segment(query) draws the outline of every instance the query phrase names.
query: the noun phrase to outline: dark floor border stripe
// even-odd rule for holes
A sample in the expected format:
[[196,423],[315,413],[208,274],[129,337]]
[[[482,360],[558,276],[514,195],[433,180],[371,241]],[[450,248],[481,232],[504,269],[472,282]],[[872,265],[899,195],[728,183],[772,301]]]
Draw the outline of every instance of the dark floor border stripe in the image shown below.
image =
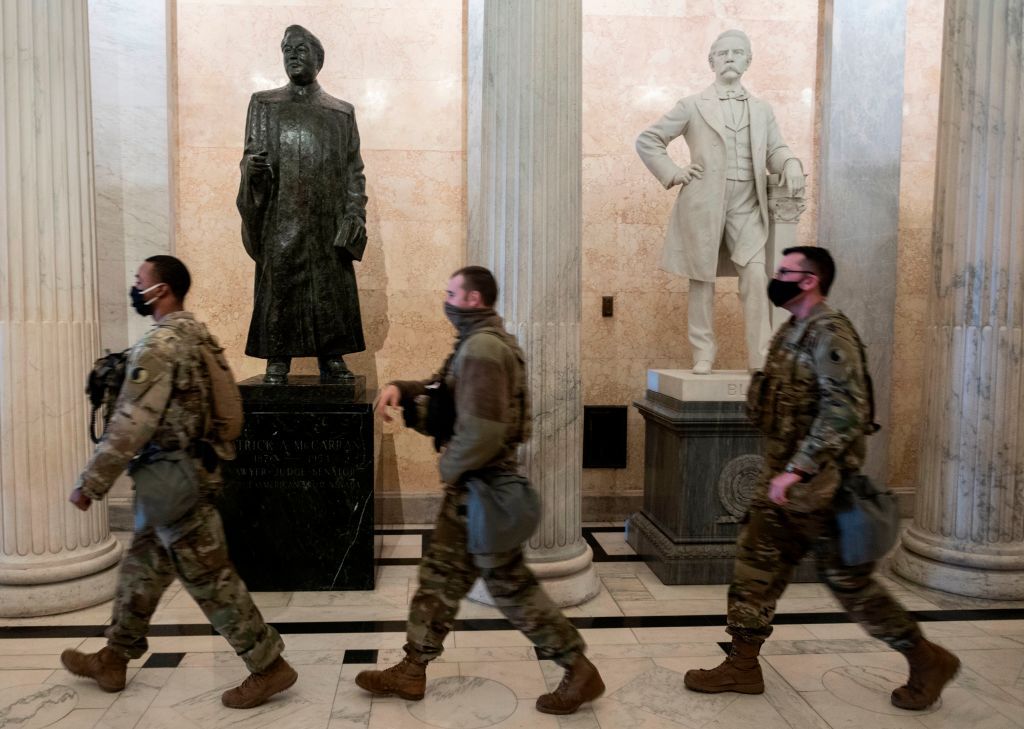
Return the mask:
[[432,527],[428,528],[375,529],[375,535],[382,535],[396,536],[406,535],[418,535],[423,536],[431,534],[434,530]]
[[592,535],[596,531],[601,531],[601,533],[605,533],[617,531],[621,532],[624,530],[608,527],[606,528],[599,527],[595,528],[583,528],[582,535],[584,539],[591,547],[593,554],[592,562],[597,563],[622,562],[634,562],[643,561],[643,557],[635,554],[625,555],[609,555],[597,539]]
[[[706,615],[574,617],[569,621],[579,629],[659,628],[724,626],[724,614]],[[366,621],[274,622],[274,626],[281,634],[328,634],[351,633],[405,632],[406,624],[404,620]],[[65,638],[85,638],[102,636],[106,626],[86,625],[82,626],[20,626],[0,627],[0,639]],[[911,612],[920,622],[974,621],[1024,619],[1024,609],[999,609],[941,610]],[[841,624],[853,622],[845,612],[828,613],[794,613],[776,614],[774,625],[813,624]],[[215,635],[214,629],[206,623],[191,624],[163,624],[151,626],[149,636],[154,637],[196,636]],[[504,618],[455,620],[455,631],[515,630]]]

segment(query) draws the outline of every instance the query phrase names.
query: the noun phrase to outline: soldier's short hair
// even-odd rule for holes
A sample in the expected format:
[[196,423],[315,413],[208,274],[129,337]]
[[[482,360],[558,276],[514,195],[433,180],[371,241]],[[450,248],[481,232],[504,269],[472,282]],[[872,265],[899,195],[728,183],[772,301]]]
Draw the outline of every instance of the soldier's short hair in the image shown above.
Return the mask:
[[463,288],[467,293],[474,291],[481,293],[482,303],[488,307],[493,306],[498,296],[498,287],[494,275],[486,268],[474,265],[461,268],[453,273],[451,278],[462,275],[463,279]]
[[166,255],[156,255],[147,258],[146,262],[152,264],[153,270],[158,282],[166,284],[179,301],[184,301],[191,285],[191,276],[185,264],[174,256]]
[[828,250],[822,247],[812,246],[796,246],[784,249],[783,255],[796,254],[803,256],[808,266],[818,278],[820,291],[823,295],[827,296],[835,277],[836,268],[834,260]]
[[281,48],[283,49],[288,38],[292,34],[301,36],[307,40],[312,47],[317,57],[317,67],[318,71],[322,68],[324,61],[325,55],[323,46],[319,39],[308,30],[300,25],[292,25],[287,27],[281,42]]

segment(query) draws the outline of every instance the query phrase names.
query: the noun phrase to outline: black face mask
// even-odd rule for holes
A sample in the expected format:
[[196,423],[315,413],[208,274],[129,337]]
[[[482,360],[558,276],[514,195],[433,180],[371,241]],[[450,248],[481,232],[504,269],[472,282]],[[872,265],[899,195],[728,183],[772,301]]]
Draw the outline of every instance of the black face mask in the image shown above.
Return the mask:
[[777,279],[772,279],[769,284],[767,290],[768,297],[772,304],[777,307],[781,307],[795,298],[802,292],[800,285],[800,281],[784,281]]
[[150,316],[153,312],[153,308],[152,304],[158,297],[146,300],[145,294],[151,291],[160,284],[156,284],[141,291],[136,286],[132,286],[130,290],[130,297],[132,306],[136,312],[142,316]]

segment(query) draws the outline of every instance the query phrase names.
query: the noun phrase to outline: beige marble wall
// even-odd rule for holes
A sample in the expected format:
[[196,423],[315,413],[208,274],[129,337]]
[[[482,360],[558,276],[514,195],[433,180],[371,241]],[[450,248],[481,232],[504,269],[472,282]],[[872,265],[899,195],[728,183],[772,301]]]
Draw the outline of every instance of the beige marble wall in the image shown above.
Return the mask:
[[[640,161],[633,147],[638,134],[672,107],[678,98],[698,92],[714,81],[706,59],[711,44],[720,32],[734,27],[744,30],[752,40],[753,62],[743,81],[751,92],[772,104],[785,140],[803,162],[813,184],[815,177],[813,149],[818,0],[775,0],[771,2],[635,0],[584,0],[583,51],[583,253],[582,374],[585,405],[629,405],[644,394],[647,368],[691,366],[686,330],[686,280],[658,269],[666,223],[677,191],[665,191]],[[585,496],[641,494],[643,478],[643,420],[630,406],[628,466],[625,470],[584,470]],[[735,279],[720,279],[716,293],[716,332],[720,346],[716,367],[744,368],[746,364]],[[799,226],[799,243],[813,243],[816,213],[810,205]],[[601,296],[615,296],[615,317],[601,318]],[[687,160],[686,141],[679,139],[668,150],[678,161]]]
[[[368,389],[392,379],[427,376],[441,362],[453,338],[442,312],[442,289],[449,273],[462,264],[465,246],[463,64],[463,3],[445,0],[177,0],[178,131],[177,252],[193,270],[194,285],[188,306],[206,321],[226,346],[239,379],[261,373],[264,362],[243,356],[252,302],[253,264],[243,250],[235,201],[247,106],[250,93],[286,84],[279,46],[285,27],[297,22],[321,38],[326,58],[319,80],[326,91],[355,104],[367,177],[369,245],[363,262],[356,265],[367,351],[348,359],[354,371],[367,377]],[[385,491],[436,491],[436,461],[426,439],[392,425],[383,427],[379,481]],[[297,362],[296,372],[315,372],[315,360]]]
[[931,244],[943,25],[943,4],[934,0],[907,0],[907,30],[904,93],[903,137],[901,166],[898,277],[894,339],[889,460],[889,480],[894,487],[912,488],[916,485],[923,398],[922,380],[928,283],[931,270]]

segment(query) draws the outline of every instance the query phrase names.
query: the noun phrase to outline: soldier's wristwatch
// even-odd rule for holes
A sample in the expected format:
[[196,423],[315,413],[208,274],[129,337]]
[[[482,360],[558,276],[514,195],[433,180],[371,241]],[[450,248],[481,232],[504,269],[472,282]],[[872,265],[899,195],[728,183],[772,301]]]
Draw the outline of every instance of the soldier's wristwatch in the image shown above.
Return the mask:
[[808,481],[812,475],[796,467],[791,464],[787,464],[785,468],[785,472],[795,474],[799,476],[802,481]]

